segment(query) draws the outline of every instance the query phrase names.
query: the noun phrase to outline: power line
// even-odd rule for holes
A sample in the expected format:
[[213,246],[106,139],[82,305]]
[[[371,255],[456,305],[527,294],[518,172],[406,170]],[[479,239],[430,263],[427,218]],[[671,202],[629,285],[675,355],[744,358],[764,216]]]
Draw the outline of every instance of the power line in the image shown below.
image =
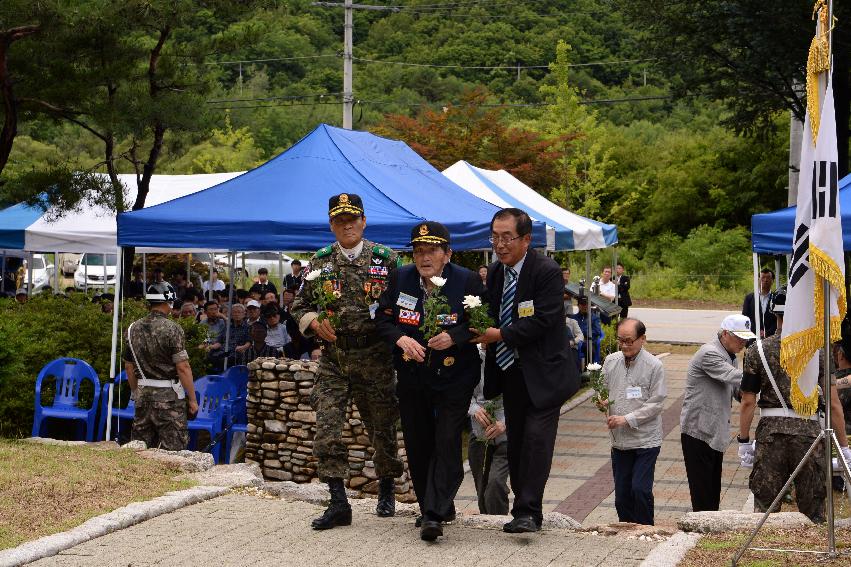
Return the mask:
[[[485,66],[444,65],[384,60],[357,57],[353,57],[353,61],[368,63],[375,63],[404,66],[438,68],[466,69],[489,70],[506,70],[529,69],[549,69],[550,65],[509,65]],[[578,67],[601,66],[616,65],[640,62],[654,61],[658,58],[640,58],[614,61],[603,61],[583,63],[568,64],[568,67]]]
[[272,62],[296,60],[331,58],[339,58],[340,54],[327,54],[323,55],[297,56],[289,57],[256,59],[252,59],[228,61],[207,62],[205,65],[216,65],[237,64],[263,62]]
[[344,93],[312,93],[314,94],[298,95],[288,95],[267,97],[251,98],[229,99],[217,99],[205,101],[209,104],[240,102],[271,101],[280,100],[301,100],[311,98],[319,98],[336,96],[340,96]]

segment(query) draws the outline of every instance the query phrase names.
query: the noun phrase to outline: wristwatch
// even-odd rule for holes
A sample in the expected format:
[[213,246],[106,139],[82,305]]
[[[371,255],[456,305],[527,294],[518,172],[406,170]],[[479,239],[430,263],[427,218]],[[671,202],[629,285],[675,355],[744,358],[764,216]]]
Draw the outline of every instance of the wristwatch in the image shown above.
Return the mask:
[[741,444],[750,442],[749,436],[743,439],[741,438],[739,434],[736,435],[737,442]]

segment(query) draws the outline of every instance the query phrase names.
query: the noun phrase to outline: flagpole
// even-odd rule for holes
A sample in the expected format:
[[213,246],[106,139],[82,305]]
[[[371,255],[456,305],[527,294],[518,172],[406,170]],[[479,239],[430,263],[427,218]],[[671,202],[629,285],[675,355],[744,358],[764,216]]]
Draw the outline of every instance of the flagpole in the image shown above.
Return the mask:
[[[830,282],[825,278],[822,283],[823,287],[823,298],[824,351],[823,392],[825,401],[824,446],[826,503],[825,501],[829,557],[836,557],[836,550],[832,482],[832,450],[834,439],[831,418],[831,376],[830,367],[832,350],[830,332]],[[825,82],[832,87],[832,56],[833,0],[829,0],[828,7],[828,26],[827,30],[829,50],[829,68]]]

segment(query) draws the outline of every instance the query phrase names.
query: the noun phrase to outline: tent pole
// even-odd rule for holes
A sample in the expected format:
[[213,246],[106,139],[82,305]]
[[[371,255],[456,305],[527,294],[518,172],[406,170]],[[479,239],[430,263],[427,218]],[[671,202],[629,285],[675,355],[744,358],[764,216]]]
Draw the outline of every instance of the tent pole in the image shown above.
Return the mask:
[[213,298],[213,294],[212,273],[215,268],[214,264],[215,260],[213,251],[210,251],[210,264],[208,282],[208,286],[207,301],[211,301]]
[[146,253],[142,252],[142,262],[143,284],[143,295],[147,293],[147,274],[146,257]]
[[59,293],[60,282],[59,281],[59,270],[58,272],[59,264],[58,260],[59,256],[59,252],[54,251],[53,255],[54,257],[54,282],[55,284],[53,293],[55,294]]
[[590,251],[586,249],[586,285],[585,290],[587,302],[587,331],[585,344],[586,346],[586,366],[592,362],[593,347],[592,324],[592,305],[590,301],[591,274],[591,262]]
[[115,298],[113,302],[113,312],[111,350],[109,371],[110,375],[108,397],[106,425],[105,436],[104,440],[109,440],[111,436],[111,422],[114,391],[114,382],[116,374],[116,362],[117,356],[119,308],[120,304],[123,299],[120,294],[121,290],[121,279],[123,259],[123,252],[122,247],[117,247],[117,258],[115,288]]
[[87,296],[88,292],[88,266],[90,255],[89,253],[84,253],[83,257],[86,261],[84,268],[84,292]]
[[279,275],[281,279],[281,288],[279,291],[279,307],[283,307],[283,297],[284,285],[283,262],[283,253],[279,251]]
[[759,275],[760,271],[759,264],[759,257],[758,253],[753,253],[753,273],[754,295],[754,310],[753,317],[754,315],[755,328],[754,332],[757,337],[761,339],[761,322],[759,314],[761,304],[759,296]]
[[6,254],[5,249],[2,254],[2,258],[0,260],[0,293],[5,294],[6,272]]
[[27,296],[32,298],[33,292],[33,271],[34,253],[30,251],[28,254],[28,265],[27,270],[28,276],[27,283]]
[[227,370],[228,366],[228,362],[227,353],[229,352],[230,340],[230,331],[232,319],[232,310],[234,298],[234,266],[235,252],[228,252],[229,276],[230,281],[228,297],[228,316],[226,320],[225,351],[226,355],[224,361],[224,370]]
[[107,254],[103,253],[102,257],[103,263],[103,293],[107,293],[108,289],[107,288],[108,279],[107,272]]

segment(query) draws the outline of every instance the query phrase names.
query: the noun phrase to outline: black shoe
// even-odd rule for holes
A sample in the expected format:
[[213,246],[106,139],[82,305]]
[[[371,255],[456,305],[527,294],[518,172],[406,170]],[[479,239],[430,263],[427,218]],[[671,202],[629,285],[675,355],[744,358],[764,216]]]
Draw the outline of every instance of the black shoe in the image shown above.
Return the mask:
[[420,538],[425,541],[435,541],[438,537],[443,536],[442,526],[440,522],[432,520],[424,520],[422,523]]
[[[456,514],[454,511],[441,522],[443,523],[450,523],[456,521]],[[419,528],[422,524],[423,519],[422,515],[417,515],[415,522],[415,527]]]
[[331,496],[331,500],[329,505],[322,516],[313,520],[311,525],[313,529],[320,530],[330,529],[339,526],[347,526],[352,524],[352,510],[347,500],[345,489],[342,479],[328,479],[328,485]]
[[540,526],[529,516],[520,516],[503,525],[503,531],[507,533],[533,533],[540,530]]
[[376,514],[380,517],[391,517],[395,515],[394,477],[382,477],[379,482],[378,502],[376,508]]

